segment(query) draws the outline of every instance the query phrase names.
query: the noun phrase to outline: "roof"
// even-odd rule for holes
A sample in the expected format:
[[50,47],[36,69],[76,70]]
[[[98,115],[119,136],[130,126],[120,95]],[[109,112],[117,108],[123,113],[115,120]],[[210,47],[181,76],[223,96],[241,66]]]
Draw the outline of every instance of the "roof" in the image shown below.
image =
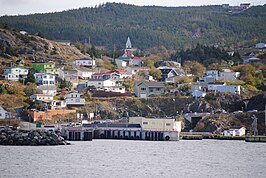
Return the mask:
[[79,58],[81,59],[77,59],[80,60],[94,60],[90,58]]
[[95,73],[91,75],[94,76],[101,76],[106,75],[117,74],[117,72],[113,71],[107,71],[109,72]]
[[140,82],[136,85],[138,86],[142,85],[142,84],[147,86],[148,87],[165,87],[165,85],[161,82],[155,82],[149,81],[151,82]]
[[40,90],[56,90],[56,89],[55,85],[40,85],[40,87],[39,85],[37,89]]

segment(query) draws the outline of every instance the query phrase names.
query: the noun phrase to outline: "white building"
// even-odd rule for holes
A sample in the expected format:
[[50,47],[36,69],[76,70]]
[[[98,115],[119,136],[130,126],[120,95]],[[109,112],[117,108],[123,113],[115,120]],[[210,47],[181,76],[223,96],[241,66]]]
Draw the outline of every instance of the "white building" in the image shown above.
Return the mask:
[[117,92],[121,93],[125,93],[126,91],[124,86],[110,86],[108,87],[109,86],[105,87],[104,88],[105,91]]
[[108,79],[91,79],[87,81],[85,87],[92,87],[92,86],[98,89],[105,89],[107,87],[112,87],[116,86],[116,82],[114,80]]
[[226,92],[238,94],[240,95],[240,90],[241,92],[240,85],[227,85],[224,83],[212,83],[214,84],[210,83],[212,84],[208,84],[208,91],[224,92]]
[[28,73],[29,70],[24,68],[16,67],[12,68],[14,67],[11,67],[4,69],[4,73],[3,75],[5,80],[9,80],[18,81],[20,78],[25,77],[29,74]]
[[8,112],[5,110],[0,106],[0,119],[6,119],[8,115]]
[[96,61],[94,59],[86,58],[82,58],[80,59],[79,59],[74,62],[76,66],[82,66],[91,67],[95,67],[96,65]]
[[45,103],[49,102],[52,102],[53,100],[53,95],[45,94],[34,94],[30,96],[30,99],[34,102],[47,102]]
[[173,118],[153,118],[135,117],[129,117],[129,123],[132,124],[140,124],[142,129],[144,130],[157,131],[176,131],[181,132],[182,127],[181,125],[181,121],[177,121]]
[[81,69],[77,69],[78,74],[78,78],[84,79],[88,79],[93,77],[91,76],[96,72],[93,70],[89,70]]
[[67,94],[65,101],[67,106],[69,107],[70,106],[84,106],[85,104],[85,99],[80,97],[82,96],[78,93],[74,93],[76,92]]
[[54,85],[41,85],[37,87],[37,90],[41,92],[42,94],[55,95],[56,93],[56,86]]
[[223,134],[225,135],[223,136],[244,136],[246,131],[246,128],[245,127],[241,127],[241,128],[232,129],[224,130]]
[[36,73],[34,74],[36,82],[37,83],[43,85],[55,85],[55,75],[51,74],[43,73]]
[[218,80],[225,80],[234,81],[238,80],[240,76],[240,72],[220,72],[219,75]]

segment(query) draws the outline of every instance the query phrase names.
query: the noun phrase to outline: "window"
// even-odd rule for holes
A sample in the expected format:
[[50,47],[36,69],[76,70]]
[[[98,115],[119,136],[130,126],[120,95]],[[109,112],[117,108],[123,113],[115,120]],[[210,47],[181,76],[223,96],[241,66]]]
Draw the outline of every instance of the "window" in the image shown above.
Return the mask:
[[157,87],[157,91],[160,91],[162,89],[158,88]]
[[147,122],[143,122],[144,125],[147,125],[149,123]]
[[50,75],[50,79],[53,79],[53,77],[54,76]]
[[2,116],[1,112],[0,115],[1,116]]
[[46,74],[44,77],[45,78],[47,78]]
[[146,91],[146,88],[141,88],[142,91]]
[[149,92],[153,92],[153,91],[152,87],[150,90],[149,88]]
[[171,123],[166,123],[166,126],[171,126]]
[[80,99],[76,99],[76,102],[80,103]]

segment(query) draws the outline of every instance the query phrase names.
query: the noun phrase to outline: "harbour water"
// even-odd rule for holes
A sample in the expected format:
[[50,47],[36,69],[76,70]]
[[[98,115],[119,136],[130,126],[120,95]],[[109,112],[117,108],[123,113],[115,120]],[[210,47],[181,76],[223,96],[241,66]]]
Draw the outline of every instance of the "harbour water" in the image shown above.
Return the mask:
[[71,142],[73,145],[63,146],[0,146],[0,177],[16,178],[19,177],[64,177],[68,178],[79,177],[112,177],[116,178],[135,177],[162,177],[166,178],[189,177],[196,178],[217,177],[228,178],[226,177],[249,178],[264,178],[266,174],[266,143],[249,143],[242,141],[214,140],[203,140],[199,141],[193,140],[183,140],[176,142],[148,141],[110,140],[94,140],[87,142]]

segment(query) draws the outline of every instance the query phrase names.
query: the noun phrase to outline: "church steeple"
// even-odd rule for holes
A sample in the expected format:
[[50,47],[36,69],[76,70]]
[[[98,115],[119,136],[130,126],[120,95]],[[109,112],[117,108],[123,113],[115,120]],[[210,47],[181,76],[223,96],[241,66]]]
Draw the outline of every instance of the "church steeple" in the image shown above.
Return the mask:
[[131,49],[132,47],[131,42],[129,36],[127,39],[126,45],[126,49]]

